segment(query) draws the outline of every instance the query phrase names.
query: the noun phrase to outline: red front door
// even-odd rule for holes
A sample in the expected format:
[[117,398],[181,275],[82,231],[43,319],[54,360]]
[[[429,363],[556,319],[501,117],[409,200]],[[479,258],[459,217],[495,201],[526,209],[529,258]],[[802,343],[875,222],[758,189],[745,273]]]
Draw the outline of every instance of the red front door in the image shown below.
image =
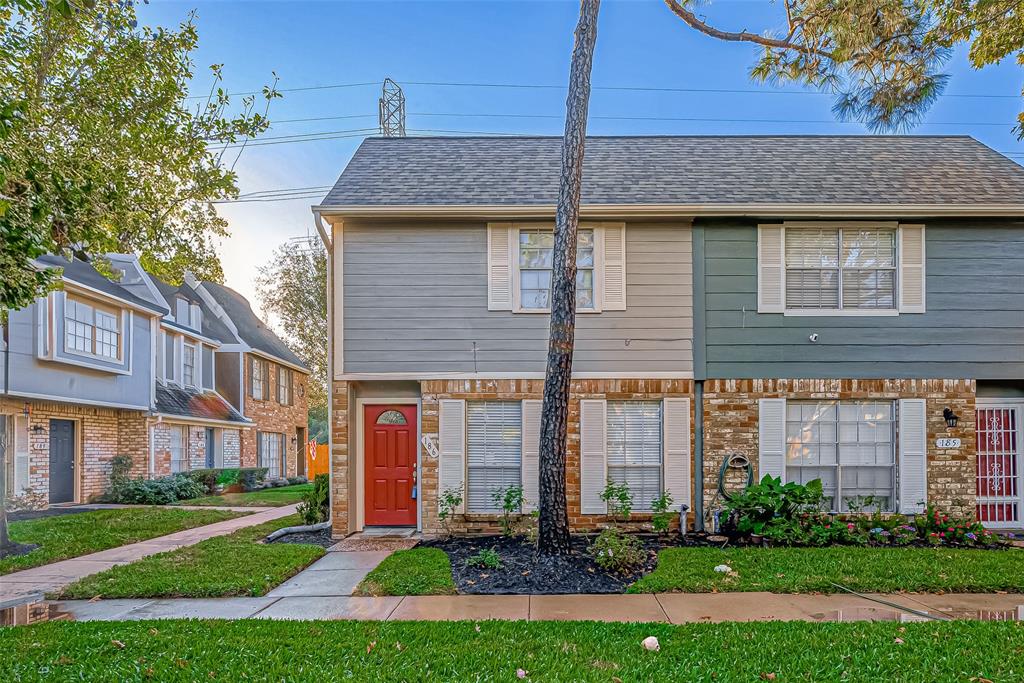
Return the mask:
[[364,407],[365,491],[365,524],[369,526],[414,526],[416,522],[416,500],[412,497],[416,480],[417,440],[417,410],[415,405],[368,405]]

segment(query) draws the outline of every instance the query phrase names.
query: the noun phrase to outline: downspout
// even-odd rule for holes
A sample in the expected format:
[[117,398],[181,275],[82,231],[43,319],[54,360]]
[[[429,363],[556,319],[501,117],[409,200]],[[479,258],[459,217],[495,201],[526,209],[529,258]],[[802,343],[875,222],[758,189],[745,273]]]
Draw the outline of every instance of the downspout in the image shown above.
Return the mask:
[[326,251],[327,259],[327,315],[328,329],[327,333],[328,367],[328,377],[326,378],[328,399],[327,413],[328,425],[328,465],[329,487],[328,498],[330,502],[328,514],[327,528],[331,528],[331,523],[333,519],[333,503],[332,499],[334,490],[333,483],[333,388],[334,366],[334,326],[333,322],[334,310],[333,262],[334,254],[332,241],[324,225],[320,212],[314,209],[313,214],[316,228]]
[[693,300],[693,358],[694,380],[694,470],[695,474],[694,497],[694,531],[701,532],[705,529],[704,490],[704,412],[703,405],[704,383],[707,376],[705,315],[706,309],[705,264],[705,227],[696,225],[691,228],[692,246]]

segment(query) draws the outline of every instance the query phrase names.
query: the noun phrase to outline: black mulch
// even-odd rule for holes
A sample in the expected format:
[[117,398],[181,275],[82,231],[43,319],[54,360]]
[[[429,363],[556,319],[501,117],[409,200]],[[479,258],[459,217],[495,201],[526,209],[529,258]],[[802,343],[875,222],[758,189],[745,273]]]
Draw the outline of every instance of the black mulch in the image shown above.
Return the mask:
[[[421,546],[437,547],[447,553],[451,561],[453,578],[459,592],[469,594],[520,594],[623,593],[628,586],[655,568],[657,561],[657,551],[673,544],[648,536],[641,536],[647,553],[647,559],[643,566],[631,573],[623,575],[606,572],[597,565],[587,551],[593,536],[573,536],[570,555],[550,558],[537,556],[534,545],[522,537],[487,536],[483,537],[456,537],[449,539],[424,542]],[[492,549],[498,553],[503,565],[498,570],[483,569],[467,565],[467,559],[485,549]]]
[[4,559],[10,557],[16,557],[25,555],[39,547],[39,544],[25,544],[13,543],[0,549],[0,559]]
[[331,539],[331,529],[311,532],[301,532],[288,534],[277,539],[272,543],[310,544],[318,545],[324,548],[329,548],[338,542]]
[[22,511],[14,512],[8,512],[7,517],[9,522],[21,521],[45,518],[49,517],[90,512],[94,512],[97,508],[79,507],[52,507],[47,509]]

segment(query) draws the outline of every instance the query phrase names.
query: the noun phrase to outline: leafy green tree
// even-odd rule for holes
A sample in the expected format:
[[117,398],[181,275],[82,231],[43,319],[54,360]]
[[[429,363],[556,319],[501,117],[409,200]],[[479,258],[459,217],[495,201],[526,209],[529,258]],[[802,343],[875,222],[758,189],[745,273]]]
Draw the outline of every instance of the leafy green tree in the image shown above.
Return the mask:
[[[781,0],[780,17],[785,27],[780,33],[721,30],[695,12],[702,0],[664,0],[671,11],[691,28],[720,40],[753,43],[764,48],[751,73],[756,80],[775,82],[796,82],[837,94],[834,111],[840,119],[861,121],[874,131],[906,130],[920,121],[948,83],[948,75],[941,72],[956,44],[970,43],[969,58],[975,69],[996,63],[1012,55],[1024,66],[1024,4],[1019,0]],[[1024,138],[1024,112],[1014,131]]]
[[287,344],[311,370],[311,380],[308,385],[309,419],[310,437],[326,443],[327,437],[328,372],[327,351],[327,254],[318,240],[288,242],[276,250],[268,263],[262,267],[256,280],[257,294],[262,309],[276,318],[278,330]]
[[110,251],[138,253],[146,269],[169,282],[180,282],[187,268],[203,279],[223,280],[213,241],[227,234],[227,222],[218,215],[210,202],[237,196],[235,165],[246,142],[267,129],[266,108],[278,94],[273,86],[264,88],[265,105],[258,107],[255,96],[246,97],[235,108],[221,86],[221,65],[211,66],[213,87],[199,99],[190,98],[187,88],[196,71],[191,56],[199,39],[191,13],[176,29],[139,27],[132,0],[0,0],[0,191],[0,308],[21,308],[54,284],[59,273],[37,269],[32,261],[44,252],[62,253],[88,259]]

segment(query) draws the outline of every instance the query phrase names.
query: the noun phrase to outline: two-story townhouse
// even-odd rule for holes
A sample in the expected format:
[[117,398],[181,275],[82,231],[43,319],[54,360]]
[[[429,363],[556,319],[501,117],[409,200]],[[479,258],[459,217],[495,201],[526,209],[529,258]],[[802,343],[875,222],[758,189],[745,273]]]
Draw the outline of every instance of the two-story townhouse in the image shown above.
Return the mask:
[[136,475],[146,474],[147,418],[153,399],[154,377],[151,348],[167,306],[149,294],[146,275],[135,257],[112,258],[122,277],[115,283],[84,262],[45,255],[38,260],[42,266],[63,268],[63,286],[20,310],[10,311],[2,345],[3,363],[0,403],[0,437],[7,439],[8,495],[22,496],[31,490],[52,504],[83,502],[104,491],[109,484],[110,460],[118,453],[134,456]]
[[215,384],[230,406],[252,424],[252,428],[240,433],[239,456],[243,467],[268,467],[268,477],[305,476],[305,457],[308,428],[308,402],[306,391],[310,371],[296,355],[253,311],[248,301],[234,289],[212,282],[199,282],[187,275],[186,283],[221,325],[212,335],[221,343],[214,353]]
[[[756,472],[798,481],[821,477],[836,511],[866,504],[885,510],[919,512],[925,500],[949,506],[962,499],[1020,507],[1020,408],[1004,402],[977,411],[975,405],[1024,394],[1024,169],[967,137],[625,137],[588,139],[577,250],[577,323],[567,462],[568,507],[572,526],[587,529],[607,519],[600,493],[607,481],[628,483],[641,513],[662,490],[702,514],[712,505],[721,463],[730,454],[746,455]],[[560,164],[559,137],[369,139],[362,144],[314,215],[330,257],[332,519],[336,536],[374,525],[409,525],[436,532],[439,492],[462,489],[461,529],[481,529],[494,525],[494,490],[521,483],[530,507],[537,499],[539,413],[548,325],[553,221]]]

